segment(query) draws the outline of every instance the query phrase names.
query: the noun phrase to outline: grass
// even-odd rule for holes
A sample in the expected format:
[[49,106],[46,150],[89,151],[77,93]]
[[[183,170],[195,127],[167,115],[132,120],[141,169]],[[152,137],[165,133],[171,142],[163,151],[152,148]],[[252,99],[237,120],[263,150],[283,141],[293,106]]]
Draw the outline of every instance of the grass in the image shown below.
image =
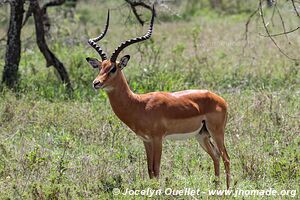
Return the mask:
[[[149,180],[143,144],[112,112],[106,95],[103,91],[95,92],[90,85],[97,72],[91,69],[85,61],[85,57],[97,54],[86,45],[87,38],[96,35],[102,26],[106,16],[93,14],[106,9],[104,4],[90,6],[80,3],[74,21],[57,17],[58,21],[52,26],[52,39],[48,39],[51,48],[63,62],[67,68],[74,88],[74,94],[70,97],[65,94],[65,89],[59,82],[53,68],[46,68],[44,59],[33,42],[31,22],[23,31],[22,37],[30,39],[23,43],[22,59],[20,65],[20,81],[19,92],[15,93],[5,90],[0,95],[0,199],[129,199],[133,196],[113,196],[113,189],[118,188],[124,191],[128,188],[138,190],[150,188],[154,189],[165,188],[179,189],[190,188],[199,189],[206,192],[214,187],[213,165],[211,160],[194,139],[180,142],[165,141],[161,169],[161,177],[159,181]],[[129,47],[124,53],[133,56],[124,72],[132,89],[139,93],[162,90],[167,91],[176,91],[190,88],[207,89],[214,91],[226,99],[229,104],[229,119],[226,131],[226,145],[232,162],[232,189],[250,190],[257,189],[296,190],[295,200],[299,196],[300,124],[300,82],[299,63],[290,60],[281,55],[268,38],[258,37],[256,32],[263,32],[263,28],[253,23],[249,35],[249,44],[243,53],[244,42],[243,37],[244,25],[247,15],[243,14],[232,16],[217,17],[215,13],[205,17],[200,14],[192,16],[188,21],[180,20],[161,22],[158,17],[152,41]],[[121,41],[144,32],[146,28],[141,28],[135,23],[123,24],[121,12],[113,11],[111,27],[104,43],[104,48],[110,51]],[[289,36],[292,45],[287,44],[285,38],[278,38],[278,42],[285,51],[295,57],[299,54],[299,37],[296,33]],[[291,27],[296,23],[289,13],[284,13],[288,20],[286,26]],[[224,169],[222,165],[221,176],[221,189],[225,189]],[[157,198],[173,199],[186,197],[165,195]],[[209,196],[203,194],[195,198],[209,199]],[[1,58],[0,72],[4,64]],[[4,49],[0,49],[2,58],[4,54]],[[145,199],[142,195],[136,199]],[[52,11],[53,18],[57,11]],[[280,197],[269,197],[276,200]],[[283,196],[287,199],[292,196]],[[259,198],[253,196],[249,199]]]

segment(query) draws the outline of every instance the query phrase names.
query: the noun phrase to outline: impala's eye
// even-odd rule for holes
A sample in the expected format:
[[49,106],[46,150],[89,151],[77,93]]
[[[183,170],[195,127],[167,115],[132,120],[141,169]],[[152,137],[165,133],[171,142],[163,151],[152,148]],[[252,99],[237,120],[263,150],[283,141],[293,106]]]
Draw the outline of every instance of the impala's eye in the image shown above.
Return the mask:
[[116,67],[115,66],[111,68],[109,73],[115,73],[116,71]]

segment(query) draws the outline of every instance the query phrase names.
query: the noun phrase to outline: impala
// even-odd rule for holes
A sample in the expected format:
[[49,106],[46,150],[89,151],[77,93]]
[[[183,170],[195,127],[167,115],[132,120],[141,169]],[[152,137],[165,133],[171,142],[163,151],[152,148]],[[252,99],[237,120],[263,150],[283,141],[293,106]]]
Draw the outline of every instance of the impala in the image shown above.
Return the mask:
[[145,94],[136,94],[131,91],[128,85],[125,77],[122,71],[125,67],[130,59],[130,55],[125,55],[117,62],[117,58],[121,51],[129,45],[149,39],[152,34],[154,19],[154,8],[153,8],[149,30],[144,36],[131,39],[120,44],[108,59],[107,54],[96,43],[104,37],[107,31],[109,24],[109,13],[108,11],[105,29],[97,38],[89,39],[88,43],[97,51],[103,61],[100,61],[94,58],[86,58],[92,67],[99,69],[99,73],[93,83],[94,89],[102,89],[106,91],[112,108],[117,117],[129,127],[144,143],[147,159],[148,171],[150,178],[159,177],[162,151],[162,143],[165,138],[176,139],[184,139],[192,137],[196,137],[200,145],[209,155],[213,159],[215,177],[219,180],[220,157],[222,157],[225,168],[227,189],[230,185],[230,160],[224,144],[224,133],[227,117],[227,104],[223,98],[207,90],[188,90],[171,93],[167,92],[153,92]]

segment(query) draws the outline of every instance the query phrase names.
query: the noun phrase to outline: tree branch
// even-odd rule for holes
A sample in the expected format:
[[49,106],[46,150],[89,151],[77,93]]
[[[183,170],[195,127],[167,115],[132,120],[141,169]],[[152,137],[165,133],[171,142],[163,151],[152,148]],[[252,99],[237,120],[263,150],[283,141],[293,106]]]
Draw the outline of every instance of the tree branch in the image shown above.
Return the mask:
[[51,1],[42,6],[41,10],[42,10],[43,13],[46,13],[47,12],[47,8],[50,7],[59,6],[65,3],[65,0],[54,0],[52,1]]
[[28,9],[29,10],[27,10],[25,18],[22,24],[22,27],[25,25],[28,20],[32,15],[32,7],[30,3]]
[[300,18],[300,15],[295,4],[295,1],[293,0],[291,0],[294,10],[297,16]]
[[264,16],[262,5],[262,0],[259,0],[259,4],[260,14],[263,24],[263,25],[268,37],[270,38],[273,43],[283,55],[290,59],[295,61],[299,59],[297,59],[293,58],[286,54],[278,45],[270,33],[267,27]]
[[[286,30],[284,21],[280,11],[277,5],[277,3],[275,3],[275,6],[274,6],[277,11],[278,14],[280,18],[283,29],[283,32],[288,32]],[[288,38],[287,34],[284,34],[287,40],[288,40]]]
[[259,10],[259,7],[257,7],[257,9],[250,14],[252,15],[249,16],[247,21],[245,25],[245,34],[244,32],[246,42],[248,42],[248,33],[249,25],[251,21],[251,20]]
[[[142,7],[147,9],[151,11],[152,11],[152,7],[149,5],[141,1],[138,1],[124,0],[128,3],[132,10],[135,16],[141,25],[143,26],[145,22],[137,12],[136,8],[138,7]],[[153,14],[156,15],[156,13]]]
[[66,86],[69,93],[73,91],[69,77],[67,72],[64,66],[60,61],[51,51],[48,46],[46,42],[45,36],[45,32],[42,18],[43,12],[40,7],[38,1],[39,0],[30,0],[30,2],[34,19],[36,32],[36,40],[37,44],[47,63],[47,67],[52,66],[56,69],[59,74],[62,81]]
[[[273,37],[284,35],[286,35],[296,31],[300,29],[300,27],[298,27],[289,31],[275,34],[270,35]],[[270,37],[268,35],[258,34],[261,36],[266,37]]]

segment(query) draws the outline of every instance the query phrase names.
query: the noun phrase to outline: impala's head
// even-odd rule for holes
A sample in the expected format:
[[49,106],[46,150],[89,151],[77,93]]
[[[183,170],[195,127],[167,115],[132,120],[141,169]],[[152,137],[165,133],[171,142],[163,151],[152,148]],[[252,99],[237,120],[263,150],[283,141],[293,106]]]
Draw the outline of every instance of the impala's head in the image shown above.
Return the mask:
[[101,58],[101,61],[95,58],[89,58],[91,57],[85,58],[94,69],[99,69],[99,73],[96,78],[93,82],[93,87],[96,89],[108,89],[113,84],[115,79],[121,74],[121,70],[126,66],[131,56],[127,55],[123,56],[118,62],[117,59],[118,56],[123,49],[132,44],[146,40],[150,38],[152,33],[155,13],[153,6],[152,11],[152,15],[150,24],[148,32],[144,36],[131,39],[121,43],[115,50],[112,54],[111,58],[108,59],[107,55],[96,42],[100,41],[105,35],[108,29],[109,23],[109,12],[108,10],[107,20],[106,24],[105,29],[98,37],[88,40],[88,43],[97,51]]
[[121,57],[120,61],[113,62],[110,60],[105,60],[99,61],[98,59],[94,58],[86,58],[86,59],[94,69],[99,69],[99,73],[93,82],[93,87],[96,89],[109,89],[112,84],[113,83],[115,78],[120,74],[122,69],[126,66],[128,61],[129,61],[130,57],[131,56],[128,55]]

